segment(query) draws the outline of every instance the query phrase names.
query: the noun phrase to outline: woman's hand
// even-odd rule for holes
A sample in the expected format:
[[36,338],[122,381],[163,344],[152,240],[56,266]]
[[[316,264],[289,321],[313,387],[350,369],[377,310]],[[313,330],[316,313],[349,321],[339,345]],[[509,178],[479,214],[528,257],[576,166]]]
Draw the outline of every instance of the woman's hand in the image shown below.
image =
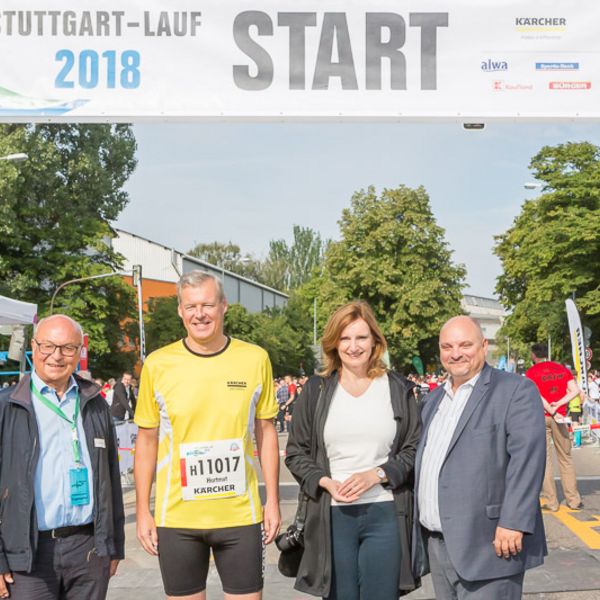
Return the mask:
[[338,493],[347,499],[346,502],[352,502],[359,498],[363,494],[381,481],[377,475],[375,468],[367,471],[353,474],[343,482],[341,486],[338,490]]
[[343,483],[336,480],[334,480],[328,477],[322,477],[319,481],[319,485],[328,492],[335,501],[340,502],[346,503],[354,501],[352,499],[348,498],[338,492]]

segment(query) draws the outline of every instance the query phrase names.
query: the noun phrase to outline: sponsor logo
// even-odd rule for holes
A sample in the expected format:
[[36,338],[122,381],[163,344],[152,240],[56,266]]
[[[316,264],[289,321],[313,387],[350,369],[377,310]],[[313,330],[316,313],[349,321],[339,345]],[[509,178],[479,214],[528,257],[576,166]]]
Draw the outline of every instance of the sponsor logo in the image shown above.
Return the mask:
[[521,39],[560,39],[567,28],[567,19],[563,17],[515,17],[515,31],[520,34]]
[[524,29],[522,28],[535,29],[545,28],[562,29],[566,28],[567,22],[566,18],[562,17],[515,17],[515,25],[519,31]]
[[590,90],[592,85],[590,81],[553,81],[549,83],[549,89],[558,90]]
[[227,381],[227,387],[231,389],[243,389],[247,388],[247,382],[243,381]]
[[532,91],[534,88],[533,84],[529,83],[518,83],[508,82],[501,80],[495,80],[492,84],[492,89],[495,91]]
[[508,69],[508,65],[507,61],[487,59],[482,61],[480,67],[482,71],[486,72],[490,72],[507,71]]
[[575,71],[579,70],[579,62],[535,62],[535,69],[538,71]]

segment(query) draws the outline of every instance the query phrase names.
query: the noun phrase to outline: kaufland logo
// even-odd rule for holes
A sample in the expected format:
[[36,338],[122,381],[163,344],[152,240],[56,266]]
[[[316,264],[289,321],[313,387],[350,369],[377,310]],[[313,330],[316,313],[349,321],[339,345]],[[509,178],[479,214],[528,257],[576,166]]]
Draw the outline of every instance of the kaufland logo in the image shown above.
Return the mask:
[[558,90],[587,90],[591,89],[591,82],[587,81],[553,81],[549,83],[549,89]]
[[541,71],[575,71],[579,70],[579,62],[536,62],[535,65],[536,70]]
[[492,89],[495,91],[532,91],[534,88],[533,84],[529,83],[520,83],[506,82],[502,80],[495,80],[492,84]]
[[481,61],[480,67],[482,71],[487,72],[491,72],[508,71],[508,64],[506,61],[498,60],[497,61],[490,59]]

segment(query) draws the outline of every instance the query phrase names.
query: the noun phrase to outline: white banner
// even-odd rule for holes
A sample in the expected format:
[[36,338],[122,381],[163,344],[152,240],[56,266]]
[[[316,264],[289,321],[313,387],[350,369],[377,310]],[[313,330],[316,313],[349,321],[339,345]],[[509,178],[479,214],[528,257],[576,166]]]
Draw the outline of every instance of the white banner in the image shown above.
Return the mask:
[[600,1],[490,0],[481,3],[470,0],[275,0],[103,0],[44,0],[9,0],[0,5],[0,120],[121,121],[195,119],[425,119],[596,119],[600,117],[600,34]]
[[577,382],[579,386],[587,395],[589,394],[587,372],[585,354],[585,347],[584,334],[579,314],[575,304],[572,299],[566,299],[566,308],[571,339],[573,361],[575,369],[577,373]]

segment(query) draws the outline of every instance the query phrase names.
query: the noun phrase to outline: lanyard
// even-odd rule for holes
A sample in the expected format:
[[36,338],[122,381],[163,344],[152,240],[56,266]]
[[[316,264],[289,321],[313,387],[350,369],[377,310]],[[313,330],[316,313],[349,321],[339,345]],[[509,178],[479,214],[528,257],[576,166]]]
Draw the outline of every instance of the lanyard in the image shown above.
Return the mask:
[[79,391],[76,392],[75,407],[73,416],[73,420],[69,419],[61,409],[60,407],[50,401],[43,395],[39,391],[32,382],[31,387],[32,392],[38,400],[60,417],[65,420],[71,425],[72,441],[72,446],[74,459],[77,464],[81,464],[81,455],[77,427],[77,420],[79,413]]

